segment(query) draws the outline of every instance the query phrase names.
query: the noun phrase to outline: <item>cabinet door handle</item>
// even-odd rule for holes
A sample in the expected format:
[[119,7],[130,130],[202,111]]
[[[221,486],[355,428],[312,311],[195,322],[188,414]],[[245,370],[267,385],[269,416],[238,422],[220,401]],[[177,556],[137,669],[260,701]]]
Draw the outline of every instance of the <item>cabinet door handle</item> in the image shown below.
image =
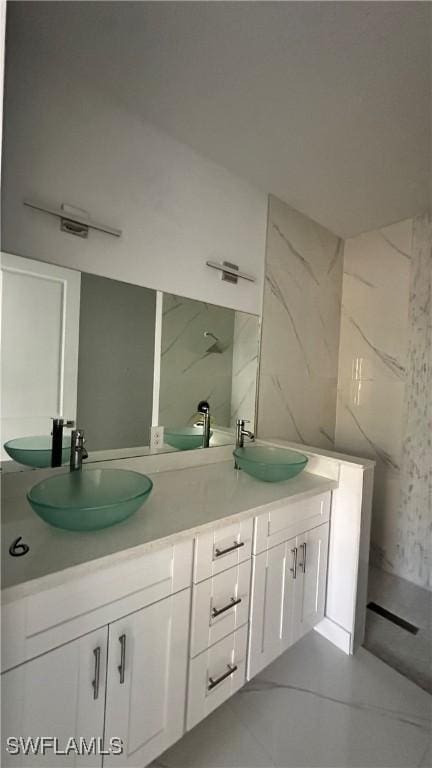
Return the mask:
[[296,579],[297,573],[297,556],[298,552],[297,547],[293,547],[295,548],[291,549],[291,553],[293,554],[292,567],[289,569],[292,574],[293,579]]
[[126,634],[122,634],[119,638],[121,649],[120,665],[118,667],[120,678],[120,684],[123,684],[125,679],[125,672],[126,650]]
[[97,699],[99,695],[100,677],[100,669],[101,651],[101,647],[99,646],[93,650],[94,658],[94,678],[92,682],[93,692],[93,699]]
[[305,542],[300,545],[302,549],[302,561],[299,565],[302,570],[303,573],[307,572],[306,571],[306,542]]
[[222,556],[236,550],[245,545],[245,542],[240,542],[234,541],[233,545],[227,548],[223,549],[216,548],[215,551],[215,556],[218,557]]
[[215,618],[229,610],[242,602],[242,598],[237,598],[232,597],[229,603],[223,607],[219,609],[215,608],[212,609],[211,616],[213,618]]
[[213,677],[208,677],[208,689],[209,691],[216,687],[219,684],[232,675],[237,671],[238,667],[237,665],[227,664],[227,671],[218,678],[214,679]]

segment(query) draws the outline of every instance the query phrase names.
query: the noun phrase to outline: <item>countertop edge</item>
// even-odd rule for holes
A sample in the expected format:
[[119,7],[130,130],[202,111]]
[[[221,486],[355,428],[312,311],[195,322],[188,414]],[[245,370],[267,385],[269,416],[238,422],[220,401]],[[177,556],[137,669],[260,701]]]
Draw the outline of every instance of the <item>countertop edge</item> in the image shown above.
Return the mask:
[[298,443],[293,441],[288,441],[277,438],[266,438],[264,440],[256,442],[277,447],[289,448],[304,453],[305,455],[336,461],[340,464],[347,466],[354,466],[366,470],[374,468],[377,462],[373,459],[352,455],[322,448],[318,448],[307,444]]

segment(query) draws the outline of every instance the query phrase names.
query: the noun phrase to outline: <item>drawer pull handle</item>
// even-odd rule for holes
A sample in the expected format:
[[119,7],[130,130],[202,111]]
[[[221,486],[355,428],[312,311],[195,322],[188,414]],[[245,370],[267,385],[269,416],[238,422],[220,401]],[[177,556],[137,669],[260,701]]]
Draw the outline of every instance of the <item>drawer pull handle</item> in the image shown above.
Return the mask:
[[290,550],[293,555],[292,568],[291,566],[290,571],[292,574],[293,579],[296,579],[297,575],[297,555],[298,553],[297,546]]
[[126,635],[122,634],[119,638],[121,649],[121,653],[120,664],[118,667],[120,678],[120,684],[124,684],[125,676],[125,672],[126,650]]
[[237,671],[238,667],[237,665],[227,664],[227,671],[220,676],[220,677],[215,679],[211,677],[208,678],[208,689],[209,691],[215,688],[219,684],[232,675]]
[[211,614],[212,618],[215,618],[229,610],[242,602],[242,598],[237,598],[232,597],[230,601],[230,603],[219,609],[215,608],[213,608]]
[[215,556],[218,557],[222,556],[236,550],[245,545],[245,542],[240,542],[234,541],[233,545],[227,548],[223,549],[216,548],[215,551]]
[[299,546],[301,546],[302,552],[302,561],[299,565],[299,566],[304,574],[306,571],[306,543],[303,543]]
[[99,646],[93,650],[94,657],[95,661],[94,674],[94,678],[92,682],[93,692],[93,698],[94,700],[98,699],[99,694],[100,678],[100,667],[101,651],[101,647]]

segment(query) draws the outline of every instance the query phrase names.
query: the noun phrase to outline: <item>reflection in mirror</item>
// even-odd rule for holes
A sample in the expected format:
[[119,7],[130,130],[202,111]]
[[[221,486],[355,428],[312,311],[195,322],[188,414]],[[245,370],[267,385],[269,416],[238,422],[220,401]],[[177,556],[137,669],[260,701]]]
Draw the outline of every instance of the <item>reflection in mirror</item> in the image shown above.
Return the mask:
[[46,436],[46,447],[49,447],[50,418],[63,414],[66,419],[75,419],[77,395],[78,346],[80,293],[80,272],[4,253],[1,259],[2,292],[1,323],[1,426],[2,460],[9,460],[2,444],[10,440],[27,436]]
[[237,417],[248,419],[254,429],[258,349],[258,318],[241,312],[169,294],[163,294],[159,408],[159,422],[165,426],[165,439],[172,444],[171,434],[178,441],[181,434],[173,428],[190,427],[202,423],[202,415],[196,412],[198,402],[205,399],[210,405],[210,423],[213,434],[209,445],[215,445],[233,441],[233,429]]
[[[4,253],[1,265],[2,276],[1,457],[9,469],[24,469],[20,464],[15,464],[3,446],[11,440],[40,436],[30,444],[14,444],[15,456],[30,455],[29,466],[49,466],[52,417],[73,421],[85,434],[91,461],[149,453],[149,434],[152,423],[166,426],[162,452],[202,446],[203,414],[197,412],[198,402],[208,400],[210,407],[210,446],[234,442],[233,426],[237,417],[249,419],[254,429],[259,319],[236,311],[166,294],[158,300],[154,290]],[[160,364],[160,375],[155,382],[154,357]],[[65,429],[64,448],[70,435]],[[161,324],[161,337],[155,330]]]
[[81,290],[79,334],[77,409],[77,424],[85,430],[88,451],[94,451],[148,445],[152,414],[156,294],[154,290],[93,275],[83,273],[81,277]]
[[[106,458],[102,451],[126,449],[130,455],[148,451],[149,432],[152,421],[156,294],[154,290],[4,253],[1,264],[2,276],[2,366],[1,423],[2,461],[23,457],[20,463],[32,466],[51,466],[50,455],[52,418],[58,416],[72,421],[84,430],[90,459]],[[30,436],[42,436],[29,444],[15,441]],[[64,448],[70,438],[65,429]],[[67,449],[63,456],[63,464],[68,462]]]

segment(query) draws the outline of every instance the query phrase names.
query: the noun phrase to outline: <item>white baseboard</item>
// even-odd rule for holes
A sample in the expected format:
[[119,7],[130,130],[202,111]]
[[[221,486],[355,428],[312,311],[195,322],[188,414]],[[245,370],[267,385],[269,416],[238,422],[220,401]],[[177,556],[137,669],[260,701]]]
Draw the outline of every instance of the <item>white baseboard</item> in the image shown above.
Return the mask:
[[351,648],[351,634],[341,626],[337,624],[327,617],[324,618],[315,628],[315,630],[345,653],[349,655],[352,653]]

